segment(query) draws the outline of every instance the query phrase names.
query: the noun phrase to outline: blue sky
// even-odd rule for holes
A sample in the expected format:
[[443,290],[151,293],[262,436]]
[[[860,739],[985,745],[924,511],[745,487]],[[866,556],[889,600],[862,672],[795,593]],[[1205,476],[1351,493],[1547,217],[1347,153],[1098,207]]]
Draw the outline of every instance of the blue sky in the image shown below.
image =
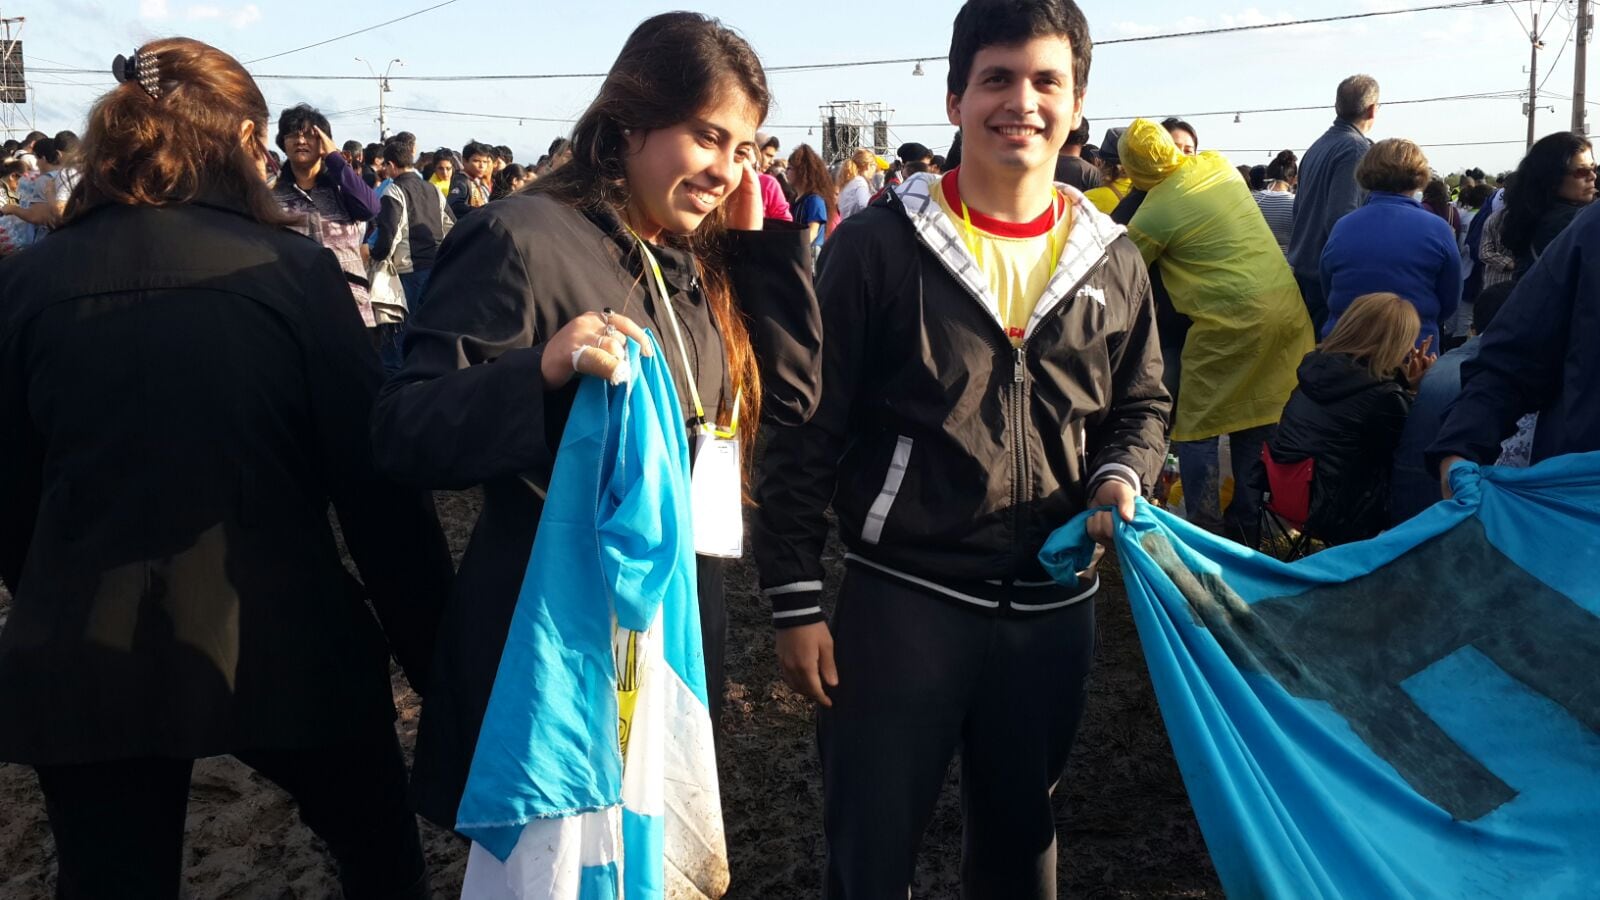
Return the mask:
[[[1330,123],[1333,88],[1346,75],[1364,71],[1379,78],[1385,101],[1527,89],[1528,39],[1512,8],[1525,20],[1534,6],[1551,25],[1540,64],[1546,92],[1568,98],[1572,92],[1571,1],[1524,2],[1250,33],[1105,46],[1096,50],[1086,108],[1097,133],[1130,117],[1310,105],[1328,106],[1315,111],[1194,117],[1203,148],[1223,149],[1236,163],[1261,163],[1283,147],[1303,150]],[[923,77],[900,65],[771,74],[776,102],[770,121],[786,148],[806,139],[820,104],[835,100],[879,101],[893,109],[891,144],[913,139],[941,148],[954,132],[944,121],[944,61],[957,2],[867,6],[834,2],[736,3],[709,0],[691,6],[741,30],[769,66],[927,55]],[[380,68],[395,56],[406,61],[395,75],[592,72],[605,70],[634,24],[656,12],[681,6],[634,0],[526,4],[459,0],[445,8],[361,35],[251,66],[256,74],[367,74],[359,55]],[[110,59],[150,37],[179,34],[206,40],[245,61],[298,47],[429,6],[438,0],[344,0],[10,0],[0,12],[28,18],[22,31],[29,68],[62,65],[108,71]],[[536,157],[565,124],[582,110],[598,84],[594,79],[462,83],[394,82],[388,104],[418,109],[525,116],[518,121],[391,110],[389,130],[410,129],[424,146],[460,145],[468,138],[509,144],[521,159]],[[1526,125],[1518,98],[1392,106],[1381,111],[1374,137],[1407,137],[1424,144],[1511,140],[1504,145],[1426,148],[1434,167],[1446,172],[1477,164],[1489,170],[1512,168],[1521,154]],[[1096,40],[1426,5],[1429,0],[1305,0],[1259,4],[1081,1]],[[261,86],[274,110],[305,100],[334,115],[335,138],[377,139],[373,83],[262,79]],[[33,113],[40,130],[79,127],[92,100],[112,84],[110,76],[35,74]],[[1539,135],[1569,127],[1570,102],[1551,98],[1556,111],[1540,110]]]

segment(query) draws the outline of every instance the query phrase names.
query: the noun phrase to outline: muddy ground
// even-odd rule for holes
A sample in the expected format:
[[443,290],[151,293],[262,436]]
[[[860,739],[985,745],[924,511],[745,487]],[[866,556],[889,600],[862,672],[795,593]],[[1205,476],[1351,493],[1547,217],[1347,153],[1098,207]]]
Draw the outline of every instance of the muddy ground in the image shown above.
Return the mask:
[[[1222,896],[1173,760],[1115,568],[1110,566],[1099,600],[1101,636],[1088,709],[1058,800],[1062,894],[1070,897],[1213,898]],[[767,612],[756,593],[753,567],[745,562],[729,575],[728,701],[723,720],[722,792],[733,873],[732,898],[808,898],[818,896],[822,854],[819,778],[810,706],[784,687],[777,673]],[[305,900],[338,897],[330,857],[296,817],[287,795],[229,757],[201,761],[194,772],[186,845],[188,897]],[[0,764],[0,899],[47,900],[55,890],[53,848],[34,774],[26,767]],[[926,837],[912,896],[918,898],[956,898],[961,838],[954,769]],[[457,897],[465,861],[465,844],[424,822],[424,840],[439,897]],[[476,514],[476,496],[468,494],[439,494],[440,512],[458,557]],[[402,739],[409,752],[419,711],[417,699],[397,674],[394,684]],[[831,547],[828,596],[836,590],[843,566],[838,547]],[[0,588],[0,623],[10,601]]]

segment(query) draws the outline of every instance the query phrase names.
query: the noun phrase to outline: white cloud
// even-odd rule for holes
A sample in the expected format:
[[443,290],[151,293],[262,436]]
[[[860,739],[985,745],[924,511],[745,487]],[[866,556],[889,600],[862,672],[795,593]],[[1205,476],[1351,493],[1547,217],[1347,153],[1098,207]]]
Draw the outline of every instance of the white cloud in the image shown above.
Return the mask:
[[1270,14],[1264,13],[1253,7],[1236,14],[1225,14],[1221,16],[1221,27],[1235,27],[1261,25],[1295,20],[1297,17],[1285,12]]
[[1480,34],[1482,30],[1482,17],[1477,18],[1461,13],[1455,13],[1446,27],[1435,27],[1424,30],[1421,39],[1423,44],[1440,43],[1449,43],[1453,51],[1467,41]]
[[[263,16],[261,9],[254,2],[235,7],[223,6],[212,3],[200,3],[187,6],[182,13],[186,20],[194,22],[227,21],[234,29],[242,29],[259,22]],[[148,19],[166,18],[169,14],[168,0],[141,0],[141,14]]]
[[1118,21],[1111,24],[1111,30],[1119,36],[1141,36],[1157,33],[1162,30],[1160,26],[1141,22],[1123,21]]
[[237,29],[242,29],[262,19],[262,14],[258,6],[252,3],[246,5],[235,12],[230,19],[232,25]]

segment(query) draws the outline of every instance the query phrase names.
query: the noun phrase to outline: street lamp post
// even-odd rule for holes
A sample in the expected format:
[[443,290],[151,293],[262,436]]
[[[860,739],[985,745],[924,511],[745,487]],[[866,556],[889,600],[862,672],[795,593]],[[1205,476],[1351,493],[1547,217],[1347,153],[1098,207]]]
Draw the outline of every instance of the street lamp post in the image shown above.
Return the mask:
[[386,100],[384,95],[390,90],[388,80],[390,72],[395,65],[405,66],[404,61],[397,58],[390,60],[382,76],[378,75],[370,62],[361,57],[355,57],[356,60],[366,65],[373,76],[378,82],[379,91],[378,122],[380,129],[380,141],[387,140],[386,107]]

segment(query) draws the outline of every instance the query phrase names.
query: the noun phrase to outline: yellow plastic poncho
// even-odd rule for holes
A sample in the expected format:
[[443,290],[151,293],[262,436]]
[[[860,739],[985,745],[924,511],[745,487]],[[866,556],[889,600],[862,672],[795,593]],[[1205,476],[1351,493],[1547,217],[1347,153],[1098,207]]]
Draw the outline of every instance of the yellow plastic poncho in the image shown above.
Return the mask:
[[1121,160],[1137,188],[1149,193],[1128,227],[1147,264],[1158,264],[1175,310],[1194,320],[1183,349],[1178,401],[1171,438],[1175,441],[1194,441],[1278,422],[1297,381],[1296,370],[1303,357],[1315,347],[1312,328],[1294,276],[1241,176],[1220,153],[1206,152],[1190,158],[1181,154],[1164,127],[1140,118],[1127,129],[1119,144]]

